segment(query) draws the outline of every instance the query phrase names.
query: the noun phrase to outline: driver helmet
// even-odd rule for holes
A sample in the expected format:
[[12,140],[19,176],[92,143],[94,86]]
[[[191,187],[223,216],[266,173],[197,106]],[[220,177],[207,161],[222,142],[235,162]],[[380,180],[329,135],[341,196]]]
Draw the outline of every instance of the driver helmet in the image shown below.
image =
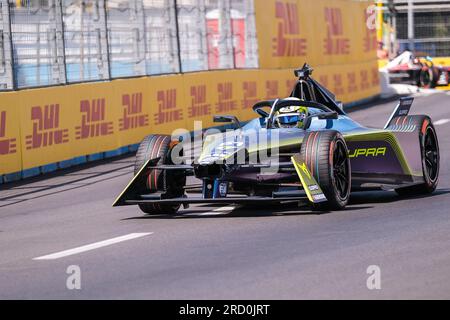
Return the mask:
[[[275,122],[279,128],[303,128],[305,121],[309,114],[308,107],[300,106],[286,106],[277,111],[275,115]],[[298,98],[294,97],[289,97],[285,99],[285,100],[298,101],[302,101]]]

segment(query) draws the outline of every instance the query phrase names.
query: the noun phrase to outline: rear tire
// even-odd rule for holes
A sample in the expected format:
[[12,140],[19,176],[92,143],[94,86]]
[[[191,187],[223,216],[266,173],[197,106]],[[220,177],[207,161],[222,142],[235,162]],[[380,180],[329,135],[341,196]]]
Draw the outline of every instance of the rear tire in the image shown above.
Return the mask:
[[434,74],[432,68],[426,67],[425,67],[420,71],[419,76],[419,86],[425,89],[433,88],[435,87],[435,83]]
[[[134,170],[134,174],[137,174],[146,161],[160,157],[160,159],[157,164],[159,165],[166,164],[171,164],[170,157],[170,146],[171,138],[167,135],[149,135],[143,139],[139,146],[136,156]],[[141,193],[146,194],[160,192],[164,193],[169,197],[181,197],[184,193],[184,187],[186,183],[186,179],[185,175],[175,174],[166,174],[161,170],[154,169],[149,174],[146,180],[146,185],[142,187]],[[139,204],[139,208],[145,213],[150,215],[171,214],[175,214],[179,209],[181,205],[155,204],[146,203],[142,204]]]
[[440,159],[439,146],[436,132],[431,120],[428,116],[414,115],[408,116],[405,122],[413,124],[419,128],[419,140],[421,151],[423,175],[425,182],[422,184],[402,188],[394,189],[398,194],[402,196],[426,194],[432,193],[436,188],[438,183],[439,175]]
[[300,152],[300,159],[305,163],[323,191],[328,201],[323,204],[314,204],[313,208],[319,210],[340,210],[344,208],[348,202],[350,196],[351,186],[351,170],[347,147],[345,141],[339,132],[331,130],[325,131],[315,131],[307,133],[303,141]]

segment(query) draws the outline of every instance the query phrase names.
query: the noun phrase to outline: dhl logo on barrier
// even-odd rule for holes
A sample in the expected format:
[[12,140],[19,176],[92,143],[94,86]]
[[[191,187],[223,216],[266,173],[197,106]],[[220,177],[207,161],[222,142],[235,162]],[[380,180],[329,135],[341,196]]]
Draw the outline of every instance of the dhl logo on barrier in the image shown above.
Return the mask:
[[4,155],[13,154],[17,152],[17,149],[16,138],[6,138],[7,115],[6,111],[2,111],[1,113],[0,111],[0,155]]
[[199,85],[197,86],[191,86],[190,90],[191,104],[189,107],[188,114],[189,118],[199,117],[211,114],[211,104],[207,102],[207,97],[206,95],[207,89],[206,85]]
[[324,55],[346,55],[350,53],[350,42],[349,38],[345,37],[343,26],[342,13],[340,8],[330,8],[326,7],[324,11],[325,22],[327,26],[327,35],[324,41]]
[[170,122],[178,121],[183,119],[183,114],[182,110],[177,105],[177,89],[169,89],[167,90],[162,90],[157,92],[158,108],[158,112],[154,114],[154,124],[158,125]]
[[143,96],[142,92],[138,92],[140,93],[126,94],[122,95],[122,103],[123,109],[122,118],[119,119],[119,130],[122,131],[143,127],[149,126],[149,115],[144,113],[143,112]]
[[377,66],[375,66],[371,68],[372,78],[372,86],[377,87],[379,86],[379,71]]
[[267,80],[266,83],[266,97],[265,97],[267,100],[274,99],[279,97],[279,84],[277,80]]
[[366,70],[361,70],[360,73],[360,88],[361,90],[365,90],[369,88],[370,88],[369,76],[369,72]]
[[[312,65],[333,65],[363,62],[371,60],[376,61],[376,35],[373,29],[368,28],[367,20],[373,17],[366,9],[371,3],[367,1],[289,0],[267,0],[263,1],[255,1],[256,17],[256,24],[258,32],[258,48],[272,48],[272,50],[259,50],[261,68],[298,68],[301,63],[305,61]],[[301,62],[297,58],[302,58]]]
[[232,82],[227,82],[223,83],[219,83],[217,87],[218,93],[218,101],[216,105],[216,112],[220,113],[224,112],[228,112],[237,109],[237,104],[235,100],[233,98],[233,86]]
[[296,56],[305,56],[307,51],[307,39],[300,36],[300,27],[297,3],[276,1],[275,6],[275,16],[278,21],[278,32],[275,38],[273,37],[273,57]]
[[373,14],[370,13],[366,10],[364,13],[363,17],[364,21],[363,19],[364,24],[366,24],[365,32],[363,40],[364,46],[364,52],[369,52],[377,50],[377,39],[376,28],[369,28],[367,27],[367,23],[370,19],[374,18]]
[[84,100],[80,101],[80,111],[82,115],[81,124],[75,128],[76,130],[76,138],[77,140],[110,135],[114,134],[113,127],[113,121],[105,121],[106,115],[106,105],[105,98],[98,98],[100,99]]
[[356,73],[354,72],[348,72],[347,75],[347,81],[348,85],[347,89],[348,93],[353,93],[358,91],[358,87],[356,79]]
[[244,97],[242,101],[242,108],[244,109],[248,109],[253,107],[259,100],[257,94],[257,82],[255,81],[244,81],[242,85],[243,93],[244,93]]
[[343,83],[342,74],[333,74],[333,78],[334,92],[335,95],[340,96],[344,94],[345,92]]
[[67,143],[69,142],[69,130],[66,128],[60,128],[60,104],[51,104],[49,105],[32,107],[31,112],[32,130],[32,134],[26,136],[25,142],[27,150]]

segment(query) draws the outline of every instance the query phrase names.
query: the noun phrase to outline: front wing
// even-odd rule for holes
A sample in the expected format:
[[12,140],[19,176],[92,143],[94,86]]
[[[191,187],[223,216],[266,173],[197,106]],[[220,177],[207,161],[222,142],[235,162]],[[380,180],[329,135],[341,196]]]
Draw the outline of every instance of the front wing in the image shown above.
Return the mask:
[[145,163],[113,203],[113,207],[118,206],[135,205],[147,203],[176,205],[180,204],[185,205],[203,203],[243,204],[260,203],[278,203],[308,201],[315,203],[319,203],[327,201],[327,200],[320,187],[303,162],[298,159],[298,154],[291,159],[304,189],[304,190],[285,191],[273,192],[271,197],[237,195],[222,197],[215,197],[209,198],[194,196],[185,196],[177,198],[169,198],[163,193],[142,194],[143,186],[150,171],[156,169],[164,171],[171,170],[193,170],[192,166],[155,166],[160,158],[149,160]]

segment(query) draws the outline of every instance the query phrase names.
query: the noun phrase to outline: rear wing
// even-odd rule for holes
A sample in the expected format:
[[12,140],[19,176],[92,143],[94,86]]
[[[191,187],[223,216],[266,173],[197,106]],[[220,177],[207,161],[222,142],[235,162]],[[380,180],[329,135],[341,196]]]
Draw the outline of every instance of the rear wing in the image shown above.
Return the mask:
[[400,116],[404,116],[408,115],[409,112],[414,99],[413,97],[402,97],[404,98],[400,98],[400,100],[398,104],[391,115],[384,127],[384,129],[387,129],[391,124],[393,119]]

